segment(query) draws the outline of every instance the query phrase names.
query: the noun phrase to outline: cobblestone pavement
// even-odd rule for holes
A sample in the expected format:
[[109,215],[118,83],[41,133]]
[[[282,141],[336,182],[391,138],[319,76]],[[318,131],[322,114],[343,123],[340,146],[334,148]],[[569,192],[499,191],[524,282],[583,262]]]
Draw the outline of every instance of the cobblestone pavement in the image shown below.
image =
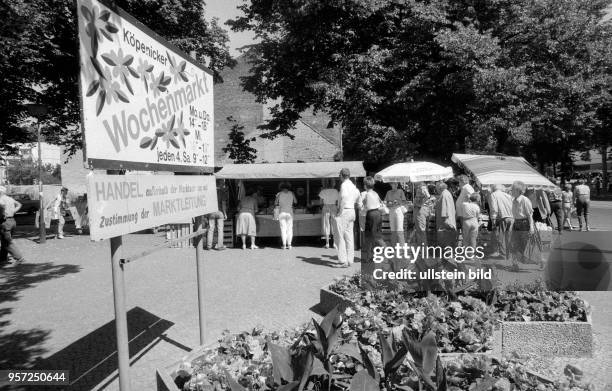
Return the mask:
[[[87,372],[72,390],[91,389],[84,384],[95,384],[94,390],[117,390],[114,326],[110,323],[114,318],[108,241],[94,244],[85,237],[73,236],[63,240],[51,240],[41,246],[28,239],[17,239],[29,262],[19,268],[7,267],[0,272],[0,366],[20,367],[44,358],[66,363],[64,354],[86,366],[87,356],[102,359],[104,363]],[[334,250],[303,246],[288,251],[274,248],[255,250],[234,250],[205,252],[206,274],[206,334],[208,343],[215,341],[224,330],[241,331],[261,324],[269,329],[294,327],[317,315],[308,310],[318,302],[319,288],[341,274],[351,274],[358,270],[359,264],[350,269],[337,269],[327,266],[334,256]],[[194,249],[166,249],[126,266],[127,306],[134,320],[150,328],[131,331],[131,368],[132,390],[150,390],[155,388],[155,368],[166,366],[187,354],[188,349],[199,345],[196,279]],[[557,358],[547,360],[553,367],[561,370],[568,361],[581,365],[587,374],[596,375],[596,383],[602,391],[612,388],[603,384],[612,382],[609,374],[612,367],[612,293],[587,292],[583,295],[595,308],[593,315],[596,353],[593,359],[570,360]],[[592,225],[597,230],[612,230],[612,202],[593,202]],[[130,235],[124,238],[124,257],[146,249],[163,240],[152,235]]]

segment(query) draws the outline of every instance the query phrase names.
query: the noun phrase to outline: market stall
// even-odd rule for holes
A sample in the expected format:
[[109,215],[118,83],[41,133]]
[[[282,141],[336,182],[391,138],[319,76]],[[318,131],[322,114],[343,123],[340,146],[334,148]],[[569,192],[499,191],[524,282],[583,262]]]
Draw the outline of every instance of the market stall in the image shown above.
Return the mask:
[[293,228],[294,236],[322,236],[321,213],[321,207],[318,202],[323,180],[329,178],[337,179],[342,168],[348,168],[353,179],[360,178],[366,175],[362,162],[356,161],[346,161],[342,162],[283,163],[237,164],[227,164],[215,175],[219,179],[233,180],[236,190],[234,197],[234,206],[244,195],[245,189],[250,187],[258,190],[261,201],[256,218],[258,237],[280,237],[280,230],[278,222],[274,220],[273,215],[275,194],[279,191],[279,184],[285,181],[290,183],[298,202],[294,212]]
[[527,187],[546,190],[558,187],[541,174],[522,157],[487,155],[453,154],[452,161],[467,172],[472,175],[477,185],[483,189],[487,189],[496,184],[501,184],[509,187],[514,181],[521,181],[525,183]]

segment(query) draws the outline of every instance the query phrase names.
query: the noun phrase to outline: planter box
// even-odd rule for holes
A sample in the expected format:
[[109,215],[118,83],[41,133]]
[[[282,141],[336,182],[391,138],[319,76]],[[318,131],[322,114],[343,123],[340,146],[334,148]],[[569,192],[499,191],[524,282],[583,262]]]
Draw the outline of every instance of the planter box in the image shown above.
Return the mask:
[[591,357],[593,352],[593,335],[591,318],[589,315],[586,322],[556,322],[552,321],[530,322],[502,322],[502,352],[516,352],[520,354],[535,354],[543,356],[587,357]]
[[[499,351],[503,353],[516,352],[520,354],[528,353],[543,356],[591,357],[593,352],[593,335],[591,318],[589,315],[586,322],[556,322],[552,321],[534,322],[501,322],[501,330],[494,332],[494,347],[492,352]],[[320,289],[320,300],[319,307],[323,313],[327,313],[337,305],[342,312],[354,304],[348,299],[330,290],[328,285]]]
[[174,381],[176,375],[176,371],[181,363],[185,361],[191,362],[201,356],[205,351],[216,347],[220,343],[216,342],[211,344],[197,347],[184,358],[173,363],[163,368],[156,369],[157,391],[183,391],[178,388]]

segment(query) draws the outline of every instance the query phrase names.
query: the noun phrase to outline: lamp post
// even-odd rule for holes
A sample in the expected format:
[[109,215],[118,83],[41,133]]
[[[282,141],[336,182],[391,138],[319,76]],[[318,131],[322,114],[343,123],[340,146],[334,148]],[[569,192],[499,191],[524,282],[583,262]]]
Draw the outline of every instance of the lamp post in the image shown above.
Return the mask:
[[39,243],[41,244],[46,242],[46,232],[44,214],[43,185],[42,178],[42,162],[40,121],[47,114],[48,108],[46,105],[40,104],[27,104],[26,106],[29,114],[37,119],[37,133],[38,155],[38,165],[39,199]]

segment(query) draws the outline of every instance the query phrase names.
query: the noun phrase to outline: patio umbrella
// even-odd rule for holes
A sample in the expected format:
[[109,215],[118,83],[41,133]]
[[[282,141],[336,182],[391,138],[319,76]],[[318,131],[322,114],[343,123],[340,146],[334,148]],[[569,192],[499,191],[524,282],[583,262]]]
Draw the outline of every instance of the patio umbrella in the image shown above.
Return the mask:
[[453,177],[453,172],[451,167],[446,167],[430,162],[406,162],[404,163],[398,163],[384,169],[375,175],[375,179],[388,183],[389,182],[414,182],[433,181],[444,180]]

